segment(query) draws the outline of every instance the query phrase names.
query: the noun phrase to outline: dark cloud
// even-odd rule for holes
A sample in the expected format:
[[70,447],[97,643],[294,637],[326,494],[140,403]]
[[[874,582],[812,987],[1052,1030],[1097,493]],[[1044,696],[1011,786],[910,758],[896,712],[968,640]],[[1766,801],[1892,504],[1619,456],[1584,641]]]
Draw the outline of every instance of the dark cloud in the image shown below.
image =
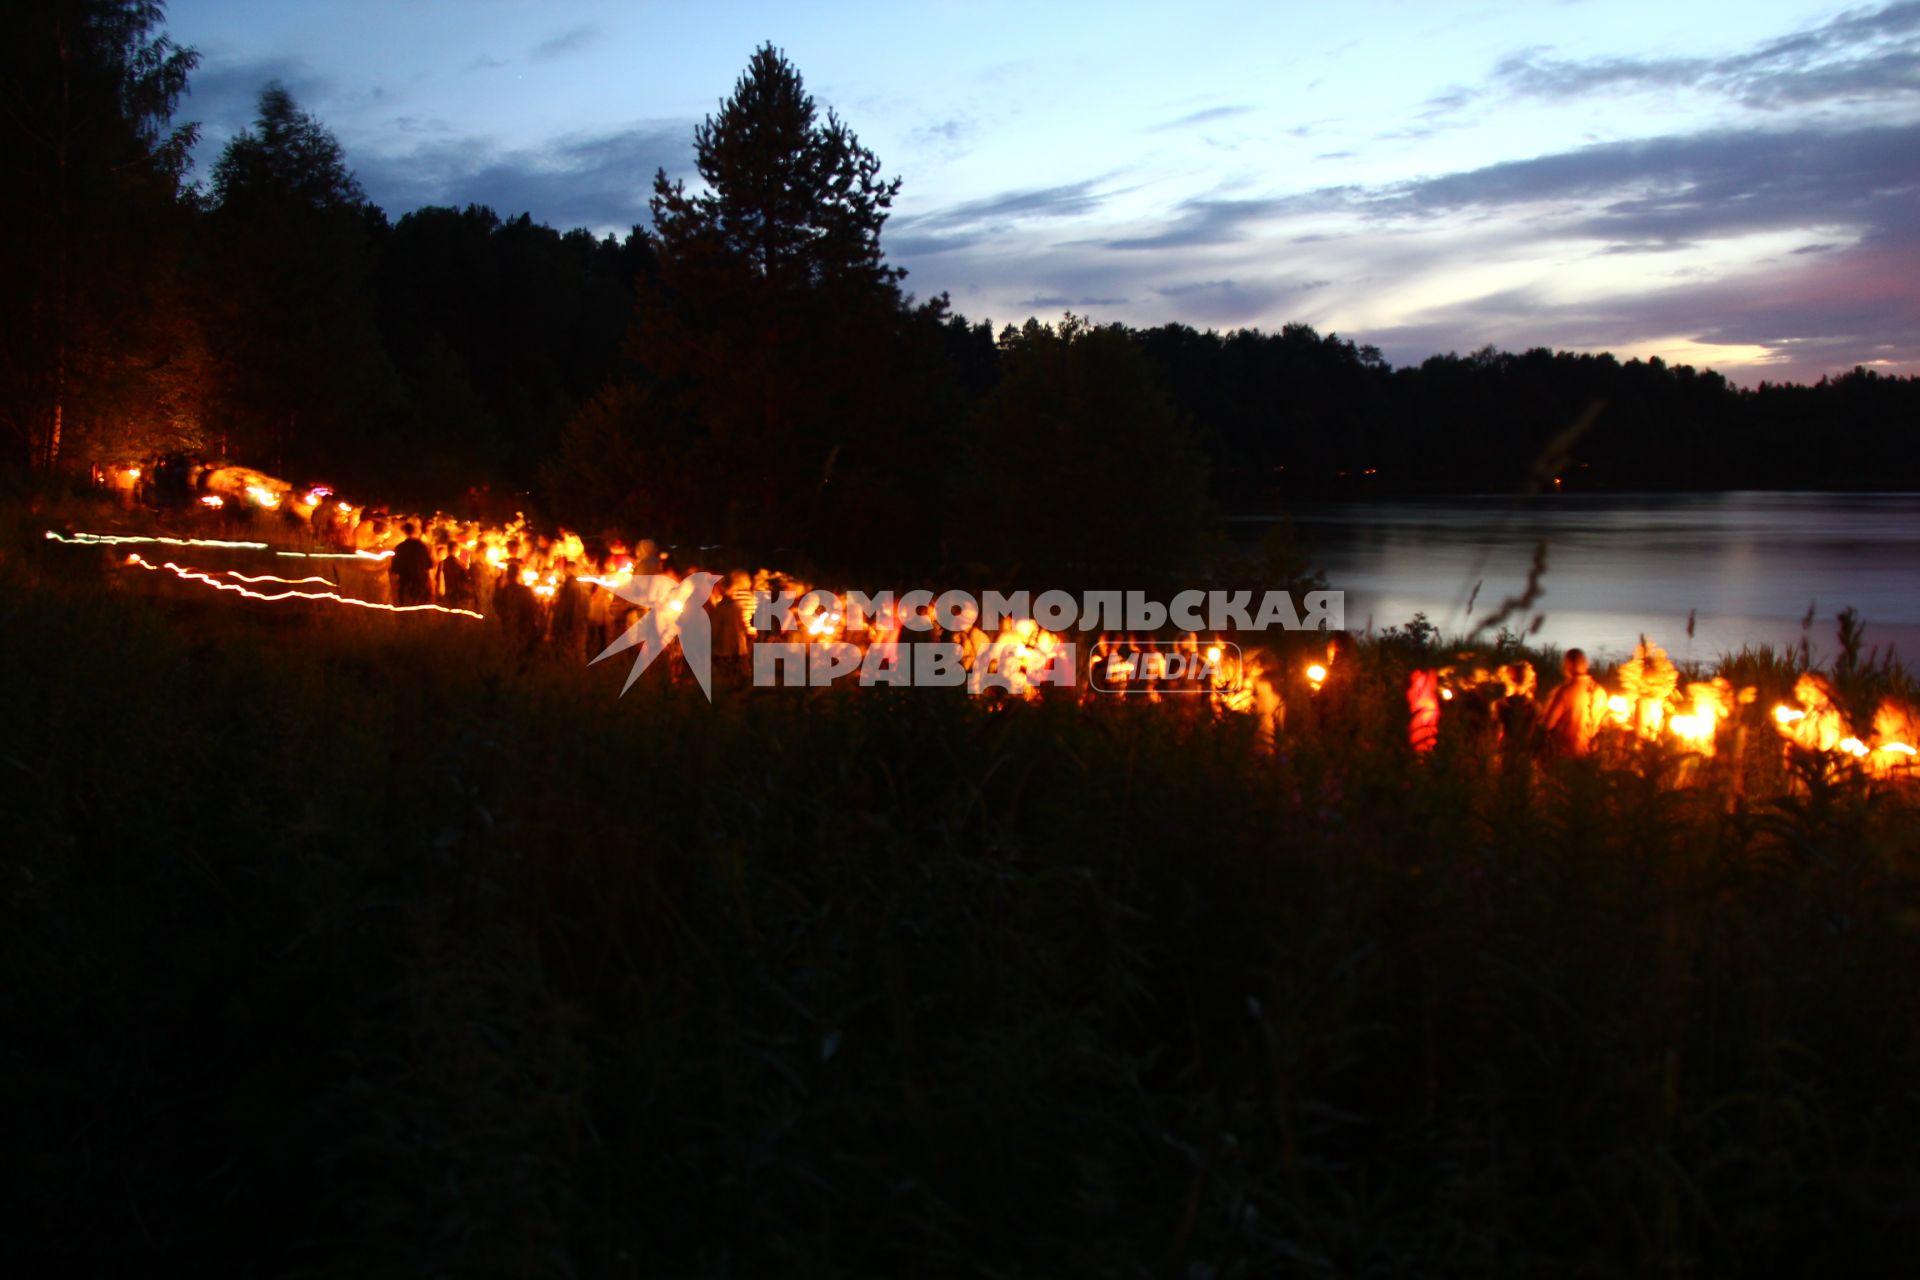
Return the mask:
[[565,57],[593,46],[605,38],[599,28],[590,24],[582,24],[563,31],[543,41],[532,49],[528,55],[530,61],[546,61]]
[[1309,211],[1312,206],[1336,203],[1342,196],[1339,188],[1302,196],[1241,199],[1199,198],[1181,202],[1176,208],[1173,221],[1163,230],[1144,235],[1107,240],[1105,247],[1117,250],[1149,250],[1224,245],[1246,240],[1257,225],[1291,214]]
[[909,141],[915,145],[937,149],[950,156],[959,153],[976,134],[979,127],[972,120],[958,117],[954,117],[930,123],[913,129],[909,135]]
[[1019,322],[1031,315],[1048,316],[1066,308],[1101,320],[1133,318],[1158,309],[1144,279],[1114,269],[1113,255],[1088,244],[1049,245],[1038,249],[1027,235],[1015,235],[986,241],[932,257],[920,257],[905,251],[891,235],[886,237],[889,258],[911,270],[914,283],[933,294],[945,290],[963,300],[969,319]]
[[1528,49],[1506,56],[1495,66],[1495,79],[1511,91],[1528,96],[1552,98],[1575,97],[1604,90],[1669,88],[1695,85],[1709,73],[1713,64],[1707,60],[1674,58],[1652,59],[1608,58],[1581,62],[1548,58],[1544,49]]
[[1448,129],[1463,127],[1466,110],[1486,97],[1488,92],[1484,86],[1455,84],[1426,99],[1418,106],[1407,124],[1375,135],[1374,141],[1421,141],[1435,136]]
[[1198,110],[1175,119],[1148,126],[1148,132],[1174,130],[1214,122],[1252,112],[1255,108],[1248,105],[1224,105]]
[[889,224],[888,243],[891,249],[905,255],[926,256],[965,249],[987,241],[1008,237],[1021,223],[1079,216],[1097,210],[1110,196],[1095,190],[1104,180],[1094,179],[1048,188],[1015,190],[919,214],[897,218]]
[[452,132],[452,125],[447,121],[437,118],[426,118],[407,116],[393,117],[390,123],[398,133],[406,135],[431,134],[444,135]]
[[208,61],[189,80],[189,91],[176,114],[202,123],[206,130],[220,130],[230,134],[248,126],[255,116],[260,92],[268,83],[277,81],[285,85],[299,103],[306,106],[329,91],[332,83],[298,58],[280,57],[242,61]]
[[564,136],[535,149],[501,152],[484,140],[469,138],[430,143],[408,153],[364,159],[356,168],[370,198],[393,215],[426,205],[484,204],[507,216],[529,211],[536,220],[564,229],[581,226],[598,231],[620,231],[649,219],[647,203],[655,170],[665,168],[672,177],[692,172],[691,121],[642,124],[604,134]]
[[1598,252],[1603,256],[1627,256],[1666,253],[1695,248],[1698,246],[1691,242],[1658,240],[1654,241],[1624,242],[1609,244]]
[[1519,51],[1501,60],[1494,69],[1495,82],[1515,94],[1561,100],[1605,92],[1696,88],[1726,96],[1754,109],[1779,110],[1829,102],[1852,102],[1920,97],[1920,3],[1906,2],[1844,13],[1817,27],[1763,44],[1749,52],[1724,58],[1647,58],[1559,59],[1538,48]]
[[1020,301],[1019,306],[1043,310],[1095,307],[1111,307],[1124,305],[1130,300],[1124,297],[1102,296],[1075,296],[1063,294],[1042,294]]
[[1228,279],[1222,279],[1187,283],[1156,288],[1154,292],[1165,297],[1179,297],[1201,292],[1228,291],[1235,288],[1235,281]]
[[[984,232],[969,232],[949,234],[918,232],[910,230],[889,231],[885,238],[890,257],[897,259],[905,257],[927,257],[970,249],[980,245],[990,237]],[[910,227],[911,223],[904,220],[900,225]]]
[[1560,232],[1624,242],[1677,242],[1721,235],[1807,226],[1842,225],[1866,228],[1920,215],[1920,124],[1839,130],[1731,131],[1605,144],[1409,183],[1362,196],[1355,205],[1376,218],[1428,217],[1477,207],[1485,209],[1524,204],[1599,203],[1597,208]]
[[1105,198],[1094,191],[1097,179],[1048,188],[1013,191],[952,206],[935,216],[946,224],[955,225],[1007,219],[1046,218],[1077,216],[1097,209]]
[[1459,111],[1478,99],[1481,91],[1472,87],[1456,85],[1430,97],[1421,104],[1418,114],[1422,119],[1433,119]]
[[1171,303],[1180,314],[1164,318],[1198,323],[1211,327],[1258,326],[1272,321],[1281,307],[1293,305],[1298,296],[1327,288],[1332,283],[1328,280],[1248,279],[1224,278],[1162,285],[1151,289],[1154,295]]
[[1332,282],[1326,279],[1313,279],[1288,281],[1270,280],[1247,282],[1228,278],[1157,287],[1154,292],[1165,297],[1177,297],[1230,294],[1243,295],[1255,293],[1274,298],[1314,291],[1329,287]]

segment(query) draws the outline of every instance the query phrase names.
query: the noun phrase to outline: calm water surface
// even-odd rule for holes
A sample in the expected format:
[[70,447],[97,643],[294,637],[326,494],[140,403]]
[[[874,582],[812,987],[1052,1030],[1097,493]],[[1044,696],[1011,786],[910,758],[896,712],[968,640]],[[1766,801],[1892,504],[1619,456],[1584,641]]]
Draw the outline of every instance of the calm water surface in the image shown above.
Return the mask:
[[[1537,541],[1547,540],[1546,593],[1531,610],[1545,615],[1539,639],[1622,657],[1644,631],[1676,656],[1707,659],[1748,644],[1798,642],[1810,604],[1817,613],[1810,635],[1817,654],[1835,651],[1833,614],[1851,604],[1865,617],[1868,645],[1894,643],[1909,662],[1920,658],[1920,494],[1735,493],[1712,494],[1562,495],[1529,499],[1467,497],[1370,503],[1296,504],[1286,510],[1313,561],[1345,596],[1349,629],[1401,624],[1420,611],[1448,633],[1468,631],[1466,606],[1477,585],[1474,620],[1522,588]],[[1249,532],[1281,512],[1239,520]],[[1685,632],[1690,610],[1697,618],[1691,642]]]

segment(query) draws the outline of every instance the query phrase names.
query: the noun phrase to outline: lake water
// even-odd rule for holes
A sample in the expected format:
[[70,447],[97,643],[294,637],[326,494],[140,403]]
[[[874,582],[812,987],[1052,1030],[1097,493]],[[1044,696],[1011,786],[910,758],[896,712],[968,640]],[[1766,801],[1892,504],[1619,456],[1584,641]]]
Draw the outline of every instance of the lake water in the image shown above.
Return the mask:
[[[1745,644],[1797,644],[1810,603],[1817,613],[1810,635],[1818,655],[1834,653],[1834,613],[1851,604],[1866,620],[1868,645],[1894,643],[1909,662],[1920,658],[1920,494],[1737,493],[1552,496],[1523,499],[1492,497],[1292,505],[1284,512],[1331,586],[1346,592],[1346,626],[1354,631],[1404,623],[1419,611],[1449,634],[1468,631],[1466,604],[1479,585],[1471,616],[1477,620],[1523,588],[1536,543],[1547,540],[1546,592],[1528,613],[1544,614],[1539,640],[1616,657],[1627,654],[1643,631],[1677,658],[1710,659]],[[1273,518],[1270,514],[1235,520],[1249,534]],[[1695,614],[1694,636],[1685,634],[1690,610]]]

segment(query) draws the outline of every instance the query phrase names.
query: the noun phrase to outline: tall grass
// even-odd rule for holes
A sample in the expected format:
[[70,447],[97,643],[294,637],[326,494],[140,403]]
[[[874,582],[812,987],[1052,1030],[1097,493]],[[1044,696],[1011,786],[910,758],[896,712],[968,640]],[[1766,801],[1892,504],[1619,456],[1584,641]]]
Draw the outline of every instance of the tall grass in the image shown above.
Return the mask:
[[[654,677],[617,699],[624,672],[524,656],[484,627],[440,620],[251,611],[222,600],[117,592],[89,554],[30,548],[10,556],[0,591],[0,644],[14,688],[0,704],[0,803],[6,812],[0,1089],[10,1102],[9,1250],[62,1271],[305,1274],[705,1275],[1844,1274],[1902,1257],[1919,1194],[1919,833],[1912,791],[1786,762],[1756,706],[1744,748],[1705,763],[1654,753],[1540,768],[1449,722],[1431,758],[1404,752],[1404,668],[1433,655],[1403,638],[1368,649],[1348,715],[1327,723],[1297,706],[1275,753],[1258,751],[1251,725],[1164,706],[983,705],[938,691],[732,694],[715,704]],[[1792,674],[1779,655],[1746,654],[1757,680]]]

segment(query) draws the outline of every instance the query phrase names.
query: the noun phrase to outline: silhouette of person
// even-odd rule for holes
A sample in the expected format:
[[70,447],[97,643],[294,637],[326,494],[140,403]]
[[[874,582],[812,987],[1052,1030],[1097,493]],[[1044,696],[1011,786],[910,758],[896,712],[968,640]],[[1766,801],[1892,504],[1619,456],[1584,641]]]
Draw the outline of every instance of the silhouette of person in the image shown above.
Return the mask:
[[393,584],[394,603],[399,606],[432,604],[431,582],[434,566],[434,559],[430,548],[417,535],[417,526],[408,520],[402,527],[404,538],[395,548],[389,563],[389,574]]
[[1550,692],[1540,717],[1549,755],[1578,757],[1589,754],[1605,716],[1606,692],[1589,673],[1589,662],[1583,651],[1572,648],[1563,659],[1564,680]]
[[443,603],[452,608],[475,609],[476,605],[472,574],[466,562],[467,551],[462,547],[448,546],[436,567],[437,584]]
[[737,569],[730,577],[716,584],[703,606],[709,616],[711,643],[711,669],[719,689],[745,686],[750,674],[750,640],[746,617],[733,593],[744,583],[750,594],[752,577]]

